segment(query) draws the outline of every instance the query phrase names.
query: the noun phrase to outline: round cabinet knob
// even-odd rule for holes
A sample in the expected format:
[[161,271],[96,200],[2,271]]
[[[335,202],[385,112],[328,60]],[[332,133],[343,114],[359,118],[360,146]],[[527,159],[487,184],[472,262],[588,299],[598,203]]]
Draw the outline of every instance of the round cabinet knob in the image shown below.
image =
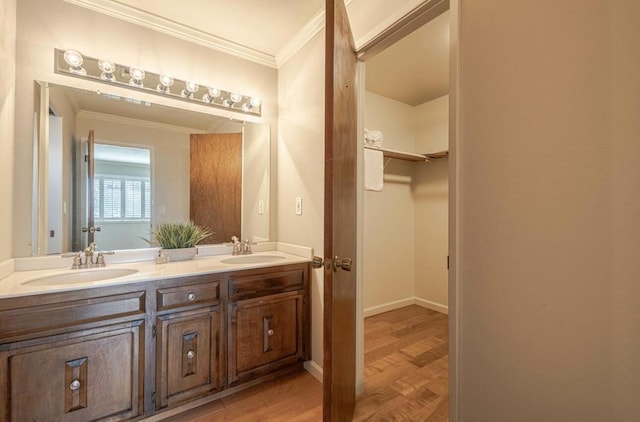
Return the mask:
[[271,336],[275,335],[274,334],[274,330],[273,329],[269,329],[268,331],[268,335]]
[[192,302],[196,300],[196,294],[194,293],[190,293],[187,295],[187,299]]
[[79,380],[73,380],[69,385],[70,390],[74,391],[79,389],[81,384]]
[[195,356],[195,352],[193,350],[189,350],[187,353],[187,358],[190,359],[194,358]]

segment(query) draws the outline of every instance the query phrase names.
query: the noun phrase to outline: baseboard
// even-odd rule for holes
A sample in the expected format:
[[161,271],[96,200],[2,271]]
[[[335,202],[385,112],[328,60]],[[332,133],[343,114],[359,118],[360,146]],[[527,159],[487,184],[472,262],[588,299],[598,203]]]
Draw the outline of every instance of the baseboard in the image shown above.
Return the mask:
[[386,303],[384,304],[371,307],[364,309],[363,315],[365,318],[371,316],[390,311],[414,304],[414,297],[408,298]]
[[386,312],[394,310],[414,304],[426,308],[442,313],[448,314],[448,306],[437,303],[416,297],[412,297],[375,306],[364,309],[363,316],[368,317]]
[[433,310],[438,312],[443,313],[448,315],[448,306],[427,300],[419,298],[414,298],[414,303],[419,306]]
[[304,367],[307,372],[308,372],[321,383],[323,382],[323,368],[315,362],[311,360],[309,361],[304,362]]

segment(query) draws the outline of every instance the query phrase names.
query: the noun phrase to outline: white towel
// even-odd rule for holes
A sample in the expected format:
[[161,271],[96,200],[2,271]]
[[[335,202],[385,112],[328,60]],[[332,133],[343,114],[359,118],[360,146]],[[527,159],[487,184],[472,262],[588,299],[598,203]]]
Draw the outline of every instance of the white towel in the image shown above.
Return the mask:
[[381,147],[383,142],[383,134],[381,131],[377,130],[370,130],[365,128],[365,132],[364,136],[365,142],[366,144],[378,147]]
[[383,189],[384,163],[383,152],[365,148],[364,153],[364,186],[366,190],[377,191],[382,191]]

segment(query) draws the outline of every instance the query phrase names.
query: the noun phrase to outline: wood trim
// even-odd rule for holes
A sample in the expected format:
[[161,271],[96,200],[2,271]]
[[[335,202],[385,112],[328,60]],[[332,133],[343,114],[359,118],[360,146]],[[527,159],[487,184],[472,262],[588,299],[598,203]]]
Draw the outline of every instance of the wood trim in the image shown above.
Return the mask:
[[400,19],[394,24],[382,31],[370,40],[359,47],[357,51],[359,60],[365,61],[370,59],[380,52],[449,9],[449,0],[426,0],[425,2],[412,10]]

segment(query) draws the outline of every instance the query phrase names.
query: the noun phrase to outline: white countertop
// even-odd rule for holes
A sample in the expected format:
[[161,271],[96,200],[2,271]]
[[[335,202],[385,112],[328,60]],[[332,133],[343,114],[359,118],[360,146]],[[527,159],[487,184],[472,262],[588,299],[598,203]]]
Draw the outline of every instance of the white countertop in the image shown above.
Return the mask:
[[[190,261],[171,262],[163,264],[157,264],[153,261],[147,261],[111,264],[107,261],[106,267],[80,270],[62,269],[45,269],[22,271],[15,271],[0,280],[0,299],[20,296],[76,290],[96,287],[111,286],[128,283],[142,282],[154,279],[165,279],[196,275],[226,272],[299,263],[310,262],[310,257],[295,255],[278,250],[258,252],[251,255],[239,255],[246,256],[276,255],[284,258],[273,262],[252,263],[242,264],[221,262],[234,256],[230,255],[199,256]],[[125,269],[138,270],[135,273],[121,277],[95,281],[45,286],[28,284],[24,283],[37,278],[65,274],[72,274],[82,271],[98,272],[113,269]]]

